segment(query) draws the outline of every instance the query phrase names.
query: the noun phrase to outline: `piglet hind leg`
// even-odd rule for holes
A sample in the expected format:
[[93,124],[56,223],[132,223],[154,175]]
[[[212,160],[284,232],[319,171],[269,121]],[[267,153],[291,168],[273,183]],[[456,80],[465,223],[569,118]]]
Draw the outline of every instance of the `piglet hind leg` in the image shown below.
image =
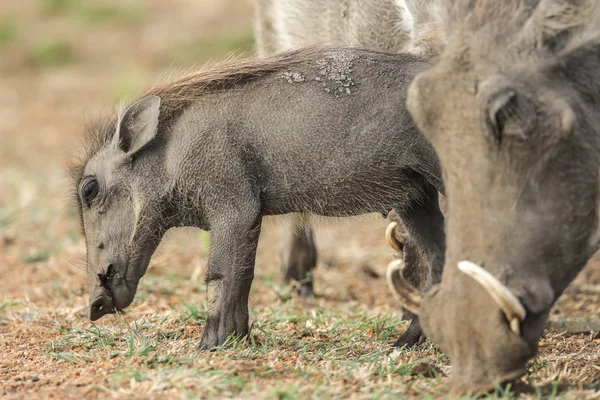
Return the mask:
[[[427,196],[396,216],[391,215],[390,219],[398,221],[405,228],[404,243],[404,268],[403,275],[410,284],[421,291],[426,292],[434,285],[440,282],[443,268],[445,247],[444,218],[439,206],[438,193],[434,188],[429,188],[426,192]],[[401,337],[395,342],[394,347],[412,346],[422,343],[425,339],[418,316],[405,310],[405,319],[410,320],[410,325]]]
[[283,272],[285,282],[289,283],[296,282],[299,284],[299,294],[303,297],[312,297],[314,293],[313,290],[313,280],[312,271],[315,267],[317,262],[317,253],[315,244],[313,231],[307,216],[302,214],[293,214],[289,231],[284,233],[284,243],[282,247],[282,263],[281,268]]
[[250,218],[238,218],[226,225],[222,223],[215,225],[212,230],[212,243],[207,274],[208,310],[208,315],[200,346],[204,350],[212,350],[222,345],[230,338],[238,338],[246,336],[249,330],[249,316],[248,303],[250,290],[253,279],[257,245],[260,232],[260,216],[254,216]]

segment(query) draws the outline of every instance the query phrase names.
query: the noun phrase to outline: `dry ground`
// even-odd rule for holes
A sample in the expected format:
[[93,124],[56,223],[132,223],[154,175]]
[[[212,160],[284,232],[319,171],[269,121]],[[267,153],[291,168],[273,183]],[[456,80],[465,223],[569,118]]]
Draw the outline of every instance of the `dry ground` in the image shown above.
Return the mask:
[[[414,350],[391,351],[391,343],[407,327],[399,318],[398,306],[390,297],[381,276],[391,256],[382,239],[385,221],[373,217],[331,224],[317,230],[321,260],[316,275],[318,297],[313,301],[300,301],[280,283],[278,248],[283,225],[278,220],[268,224],[262,237],[251,301],[253,325],[249,339],[209,354],[197,351],[204,324],[206,295],[203,279],[207,257],[205,237],[193,229],[170,232],[154,257],[138,298],[125,317],[108,316],[93,325],[87,318],[84,244],[70,197],[65,165],[79,147],[79,136],[86,117],[113,106],[119,97],[135,94],[168,67],[186,67],[224,56],[238,48],[251,46],[251,6],[247,0],[96,1],[82,0],[0,0],[0,396],[8,398],[42,397],[75,398],[123,397],[130,398],[246,397],[259,398],[315,398],[444,397],[449,366],[446,358],[428,343]],[[495,393],[492,397],[534,397],[599,398],[600,385],[600,341],[591,326],[599,326],[600,260],[591,263],[556,305],[538,357],[529,363],[528,374],[516,388]]]

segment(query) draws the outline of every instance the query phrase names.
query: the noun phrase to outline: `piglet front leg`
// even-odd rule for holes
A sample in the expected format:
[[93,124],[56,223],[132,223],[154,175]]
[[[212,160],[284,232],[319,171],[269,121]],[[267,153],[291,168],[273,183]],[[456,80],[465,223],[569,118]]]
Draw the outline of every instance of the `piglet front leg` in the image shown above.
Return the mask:
[[201,349],[210,350],[223,345],[230,336],[241,337],[248,334],[249,313],[248,308],[249,293],[254,275],[254,268],[261,221],[260,216],[256,215],[245,217],[237,216],[231,220],[230,214],[226,221],[220,221],[212,226],[211,233],[211,246],[207,276],[208,299],[209,309],[205,328],[201,341]]

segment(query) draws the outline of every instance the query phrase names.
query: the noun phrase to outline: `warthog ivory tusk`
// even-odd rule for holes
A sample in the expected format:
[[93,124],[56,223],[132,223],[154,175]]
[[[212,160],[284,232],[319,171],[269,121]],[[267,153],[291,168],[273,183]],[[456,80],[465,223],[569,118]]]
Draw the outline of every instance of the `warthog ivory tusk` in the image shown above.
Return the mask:
[[520,335],[520,322],[524,320],[526,316],[526,310],[516,296],[503,284],[494,276],[480,266],[470,261],[460,261],[458,265],[459,270],[471,277],[476,281],[488,292],[504,313],[510,324],[511,329],[515,334]]
[[390,290],[394,296],[402,305],[406,309],[416,315],[419,315],[419,313],[422,296],[421,292],[415,288],[404,278],[403,274],[404,264],[403,260],[394,260],[388,265],[387,274],[387,282]]
[[397,222],[391,222],[386,229],[385,235],[388,245],[394,249],[394,250],[400,254],[402,255],[403,251],[398,245],[398,244],[393,235],[393,233],[398,224]]

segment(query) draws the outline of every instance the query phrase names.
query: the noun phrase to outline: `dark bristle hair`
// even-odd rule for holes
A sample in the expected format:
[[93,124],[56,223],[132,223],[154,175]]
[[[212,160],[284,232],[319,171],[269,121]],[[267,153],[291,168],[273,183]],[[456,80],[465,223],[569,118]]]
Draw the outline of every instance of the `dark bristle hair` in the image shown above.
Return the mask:
[[[301,49],[285,52],[265,58],[232,59],[225,62],[205,67],[196,72],[180,77],[174,80],[156,85],[136,100],[151,95],[159,96],[161,101],[158,132],[165,131],[189,105],[207,93],[224,90],[253,81],[263,76],[269,75],[312,59],[324,53],[323,48],[315,47]],[[83,151],[81,157],[69,166],[74,188],[73,192],[81,214],[81,204],[78,197],[77,189],[83,176],[83,172],[88,162],[97,152],[111,141],[115,133],[118,120],[118,115],[108,116],[104,115],[86,124],[83,139]]]

